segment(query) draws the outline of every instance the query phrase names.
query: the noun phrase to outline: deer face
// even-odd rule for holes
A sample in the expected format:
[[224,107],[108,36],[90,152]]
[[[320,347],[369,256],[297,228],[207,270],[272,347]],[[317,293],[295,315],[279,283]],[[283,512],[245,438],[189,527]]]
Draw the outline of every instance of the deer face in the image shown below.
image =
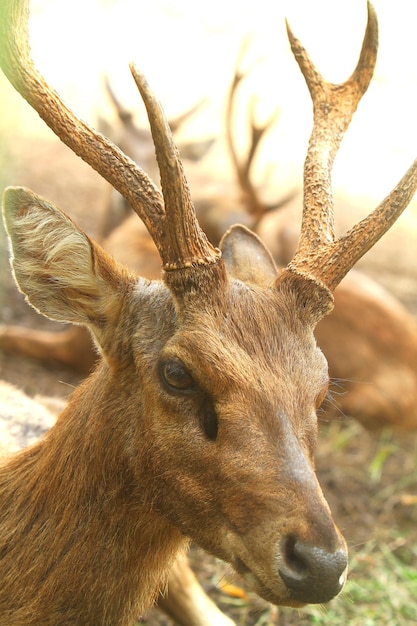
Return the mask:
[[[296,605],[307,602],[325,602],[338,593],[343,586],[346,563],[346,546],[334,524],[314,472],[314,455],[317,433],[316,411],[326,393],[328,383],[327,364],[313,337],[313,330],[297,309],[297,297],[289,292],[248,283],[229,276],[228,287],[215,302],[208,302],[205,312],[188,301],[186,310],[176,313],[168,296],[163,318],[172,320],[156,338],[151,329],[161,311],[150,320],[149,333],[137,332],[134,349],[137,369],[140,374],[142,403],[152,408],[145,418],[147,470],[153,477],[152,503],[186,535],[213,554],[233,564],[259,594],[273,603]],[[153,298],[155,286],[149,287]]]
[[105,420],[124,432],[123,464],[135,478],[132,499],[145,498],[148,506],[210,552],[232,563],[260,595],[273,602],[294,605],[309,602],[325,602],[338,593],[343,585],[347,559],[344,543],[335,527],[316,478],[313,459],[316,437],[316,409],[327,390],[327,363],[314,342],[311,314],[300,302],[300,295],[285,283],[275,286],[276,270],[260,240],[241,227],[232,230],[222,244],[224,261],[216,279],[201,292],[191,289],[182,299],[175,297],[164,283],[130,277],[58,210],[31,193],[17,189],[6,193],[5,214],[14,254],[13,265],[17,281],[33,305],[47,315],[89,326],[107,362],[97,372]]

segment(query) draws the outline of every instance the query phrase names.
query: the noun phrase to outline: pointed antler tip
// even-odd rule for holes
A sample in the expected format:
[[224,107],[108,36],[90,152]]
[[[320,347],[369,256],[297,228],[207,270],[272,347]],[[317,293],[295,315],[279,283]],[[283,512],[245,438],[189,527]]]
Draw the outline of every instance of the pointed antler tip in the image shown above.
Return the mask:
[[146,78],[142,71],[138,68],[134,62],[130,62],[129,64],[129,68],[137,86],[140,90],[143,86],[148,87],[148,83]]
[[293,50],[293,47],[298,40],[296,38],[292,30],[289,22],[287,18],[285,19],[285,23],[287,34],[287,36],[291,47]]

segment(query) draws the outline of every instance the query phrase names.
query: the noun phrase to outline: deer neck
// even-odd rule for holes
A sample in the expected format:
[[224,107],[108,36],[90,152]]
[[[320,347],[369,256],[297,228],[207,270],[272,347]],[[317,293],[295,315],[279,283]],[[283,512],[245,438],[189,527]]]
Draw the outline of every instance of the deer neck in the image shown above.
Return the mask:
[[[14,457],[0,472],[0,491],[1,505],[0,522],[2,587],[0,591],[0,611],[9,610],[11,626],[20,614],[19,606],[29,607],[34,621],[24,623],[39,623],[35,615],[54,615],[51,624],[134,624],[144,609],[154,601],[179,550],[185,548],[187,542],[174,526],[153,509],[150,494],[142,473],[144,469],[137,443],[130,441],[121,421],[133,419],[131,415],[121,415],[120,408],[128,405],[120,397],[121,389],[113,390],[113,397],[117,398],[117,412],[103,385],[103,380],[99,370],[77,391],[57,423],[42,441]],[[13,597],[7,591],[21,589],[21,597]],[[135,457],[134,471],[131,463],[129,445]]]

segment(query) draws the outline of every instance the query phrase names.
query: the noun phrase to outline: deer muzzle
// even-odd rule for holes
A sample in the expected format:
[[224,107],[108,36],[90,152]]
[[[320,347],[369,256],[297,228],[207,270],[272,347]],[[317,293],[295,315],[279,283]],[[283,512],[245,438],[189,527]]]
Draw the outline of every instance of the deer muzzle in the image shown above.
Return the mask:
[[289,536],[281,547],[281,554],[278,565],[278,572],[289,591],[291,600],[303,603],[323,603],[327,602],[337,595],[343,588],[347,575],[347,552],[341,547],[332,552]]
[[[291,434],[287,433],[281,467],[274,480],[273,476],[260,486],[262,480],[259,476],[258,486],[252,483],[243,500],[251,503],[241,518],[233,517],[234,532],[229,534],[228,539],[234,555],[231,561],[235,568],[261,597],[275,604],[297,607],[311,603],[326,603],[341,592],[346,580],[348,560],[346,542],[335,524],[312,466]],[[232,512],[232,503],[229,498],[229,512]]]
[[249,566],[245,561],[238,558],[232,562],[236,570],[248,583],[255,592],[266,600],[274,604],[290,606],[296,608],[308,604],[319,604],[328,602],[340,593],[347,579],[347,552],[342,541],[333,551],[325,548],[296,539],[291,535],[280,542],[278,550],[274,560],[274,570],[269,577],[265,577],[265,571],[263,567]]

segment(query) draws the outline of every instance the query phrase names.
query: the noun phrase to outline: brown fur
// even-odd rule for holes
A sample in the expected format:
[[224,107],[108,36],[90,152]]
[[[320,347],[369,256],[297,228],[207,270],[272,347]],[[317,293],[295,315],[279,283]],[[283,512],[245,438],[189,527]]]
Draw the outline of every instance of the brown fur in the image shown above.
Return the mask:
[[[26,624],[133,624],[145,606],[151,604],[177,551],[185,545],[185,541],[172,525],[143,504],[148,497],[135,483],[136,479],[126,452],[125,434],[113,417],[115,409],[108,406],[105,419],[112,422],[107,426],[94,413],[85,415],[76,399],[82,394],[86,402],[92,393],[99,411],[101,409],[102,377],[98,372],[91,380],[87,390],[81,389],[59,421],[42,442],[22,452],[1,469],[0,478],[2,509],[0,531],[2,539],[1,561],[2,567],[2,582],[0,596],[0,624]],[[115,387],[115,399],[122,400]],[[111,427],[111,447],[107,436]],[[136,521],[140,514],[140,531]],[[135,466],[140,465],[140,453]]]

